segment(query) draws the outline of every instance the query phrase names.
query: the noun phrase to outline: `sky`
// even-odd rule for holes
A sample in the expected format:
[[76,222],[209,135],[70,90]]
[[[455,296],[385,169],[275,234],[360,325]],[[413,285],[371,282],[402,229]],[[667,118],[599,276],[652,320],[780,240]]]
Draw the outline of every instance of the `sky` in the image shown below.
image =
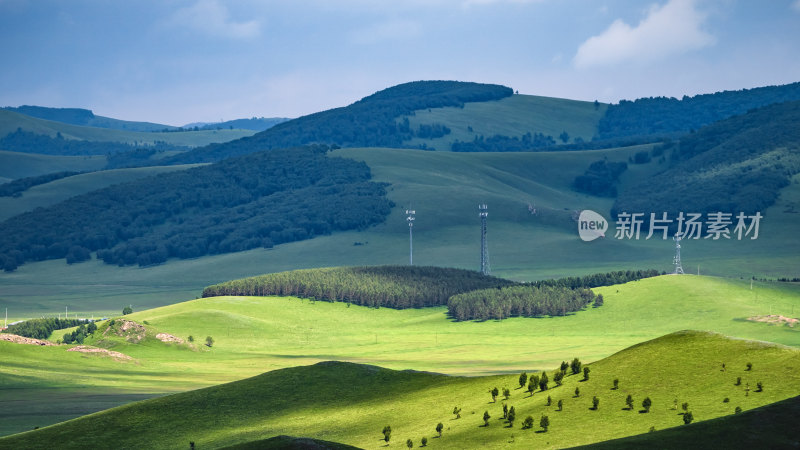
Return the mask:
[[0,0],[0,106],[32,105],[87,108],[102,116],[175,125],[253,117],[295,117],[349,104],[382,89],[409,81],[439,79],[501,84],[525,94],[614,103],[641,97],[691,95],[800,81],[800,0],[378,0],[136,0]]

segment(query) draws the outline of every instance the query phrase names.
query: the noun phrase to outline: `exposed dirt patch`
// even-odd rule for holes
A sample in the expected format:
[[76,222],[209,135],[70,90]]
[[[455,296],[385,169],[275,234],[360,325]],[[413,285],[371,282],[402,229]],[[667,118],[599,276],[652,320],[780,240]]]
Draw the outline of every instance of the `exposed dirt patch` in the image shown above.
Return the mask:
[[125,338],[128,342],[135,343],[141,342],[145,337],[145,327],[138,323],[127,320],[116,320],[115,324],[107,329],[104,333],[105,336],[110,331],[117,335]]
[[746,320],[757,322],[768,323],[774,325],[787,325],[793,328],[800,322],[800,319],[787,317],[780,315],[763,315],[761,316],[756,316],[750,317]]
[[180,338],[170,334],[164,333],[157,333],[156,338],[165,343],[169,343],[174,342],[174,343],[183,344],[184,340]]
[[25,337],[20,336],[11,334],[0,334],[0,340],[7,341],[14,343],[21,344],[37,345],[44,346],[52,346],[57,345],[48,341]]
[[131,357],[122,353],[105,349],[94,347],[81,345],[69,349],[66,351],[73,351],[77,352],[86,353],[100,354],[105,356],[109,356],[117,360],[131,360]]

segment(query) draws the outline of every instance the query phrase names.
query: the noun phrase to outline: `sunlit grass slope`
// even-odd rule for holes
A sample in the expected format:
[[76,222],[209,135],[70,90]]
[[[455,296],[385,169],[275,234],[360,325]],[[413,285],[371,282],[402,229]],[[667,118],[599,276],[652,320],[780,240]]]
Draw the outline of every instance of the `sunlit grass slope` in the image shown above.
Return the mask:
[[422,124],[441,124],[446,126],[452,131],[443,137],[434,139],[424,139],[416,138],[409,142],[415,145],[423,144],[438,150],[449,150],[453,141],[471,142],[476,136],[482,135],[487,138],[496,135],[500,135],[519,138],[526,133],[540,133],[554,138],[559,145],[564,142],[558,137],[565,131],[568,135],[568,143],[573,143],[577,137],[588,142],[597,132],[598,123],[605,113],[607,104],[599,104],[595,107],[593,102],[578,101],[556,98],[527,95],[515,95],[496,101],[468,103],[461,108],[451,107],[416,111],[408,117],[411,128],[415,130]]
[[[116,361],[110,358],[64,351],[65,347],[37,347],[0,342],[0,384],[10,389],[0,390],[0,403],[17,405],[13,392],[28,392],[27,408],[36,408],[48,399],[53,387],[84,392],[117,393],[157,394],[186,390],[246,378],[266,371],[327,360],[338,360],[374,364],[393,369],[410,369],[461,375],[511,373],[556,367],[562,360],[576,356],[587,362],[598,360],[631,345],[683,329],[703,329],[749,339],[764,340],[800,348],[800,329],[747,321],[748,317],[773,313],[791,317],[800,316],[800,287],[792,284],[755,282],[752,292],[747,281],[685,275],[656,277],[622,285],[594,289],[605,296],[605,305],[563,317],[543,318],[514,318],[501,321],[454,322],[446,316],[446,307],[399,310],[276,297],[219,297],[200,299],[135,313],[124,317],[146,325],[148,339],[136,344],[111,336],[103,336],[87,339],[86,344],[100,346],[132,356],[133,361]],[[185,345],[161,343],[154,336],[162,331],[184,339],[195,337],[194,350]],[[28,422],[29,428],[55,422],[45,419]],[[212,348],[203,346],[206,336],[212,336],[215,342]],[[51,339],[59,339],[65,331],[56,331]]]
[[[93,442],[114,442],[115,447],[180,448],[193,441],[201,448],[214,448],[281,435],[298,435],[369,448],[383,447],[381,431],[386,424],[392,427],[392,444],[403,445],[410,438],[418,445],[423,436],[428,437],[430,447],[449,448],[500,447],[523,448],[562,448],[644,433],[649,430],[683,426],[680,404],[687,402],[698,426],[703,421],[732,414],[737,405],[745,411],[796,396],[800,390],[800,351],[781,346],[729,338],[708,332],[683,331],[645,342],[590,365],[590,379],[582,382],[582,375],[567,376],[562,386],[551,385],[547,392],[536,392],[532,397],[518,388],[517,374],[488,377],[464,378],[409,371],[398,372],[367,365],[335,362],[278,370],[237,382],[136,403],[32,432],[0,439],[0,448],[38,448],[57,441],[67,448],[83,448]],[[512,428],[502,421],[502,396],[494,403],[488,392],[492,387],[509,388],[512,393],[506,404],[515,408],[517,420]],[[551,418],[547,433],[536,433],[541,415]],[[533,429],[521,430],[521,423],[528,414],[536,419]],[[641,412],[641,401],[647,396],[653,401],[649,413]],[[434,437],[437,422],[444,423],[443,437]],[[624,406],[627,394],[634,399],[633,411]],[[492,416],[487,427],[482,426],[484,410]],[[601,400],[597,409],[591,410],[593,396]],[[452,413],[454,405],[462,410],[460,420]],[[754,392],[757,382],[762,382],[764,392]],[[619,389],[612,389],[614,379],[619,379]],[[559,400],[564,404],[560,412],[556,406]]]

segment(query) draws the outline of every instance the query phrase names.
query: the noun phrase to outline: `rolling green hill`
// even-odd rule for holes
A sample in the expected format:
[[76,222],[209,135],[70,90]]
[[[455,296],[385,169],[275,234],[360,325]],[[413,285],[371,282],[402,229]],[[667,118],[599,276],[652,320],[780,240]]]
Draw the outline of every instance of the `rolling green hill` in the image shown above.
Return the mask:
[[[0,403],[27,399],[26,407],[41,413],[35,417],[17,413],[15,422],[9,422],[4,432],[19,431],[65,420],[65,413],[58,408],[42,414],[54,402],[53,393],[65,394],[57,400],[84,413],[92,412],[100,394],[108,401],[138,395],[158,395],[238,380],[266,371],[329,360],[374,364],[398,370],[410,369],[469,376],[551,369],[563,360],[577,356],[585,362],[596,361],[642,341],[689,328],[703,329],[748,339],[768,341],[800,348],[800,330],[746,319],[771,314],[792,317],[800,316],[800,285],[788,283],[755,283],[752,292],[747,281],[688,276],[660,276],[616,286],[593,289],[605,297],[605,305],[561,317],[512,318],[501,321],[454,321],[447,316],[445,307],[398,310],[277,297],[218,297],[194,300],[145,311],[134,302],[135,313],[124,318],[144,325],[143,339],[138,343],[127,342],[126,337],[104,333],[106,325],[101,324],[98,337],[88,338],[85,344],[120,352],[134,359],[126,361],[65,351],[65,347],[38,347],[1,342]],[[185,340],[194,335],[195,344],[164,344],[155,336],[163,332]],[[115,297],[119,309],[107,314],[116,316],[132,297],[123,291]],[[70,316],[90,317],[70,303]],[[216,341],[211,349],[202,345],[207,335]],[[50,337],[55,341],[68,331],[62,329]],[[126,290],[134,294],[139,287],[131,285]],[[86,305],[97,310],[108,304]],[[45,283],[41,289],[54,289]]]
[[55,108],[25,105],[18,107],[5,107],[3,109],[33,117],[51,121],[74,125],[121,130],[143,132],[149,132],[178,129],[177,127],[147,122],[126,121],[102,116],[96,116],[91,110],[76,108]]
[[[678,405],[687,402],[698,427],[705,420],[732,415],[736,406],[746,411],[796,396],[800,389],[800,351],[767,343],[733,339],[712,333],[683,331],[640,344],[589,365],[591,372],[587,382],[578,375],[567,376],[562,386],[550,384],[549,389],[529,395],[518,388],[517,374],[487,377],[465,378],[410,371],[394,371],[368,365],[334,362],[278,370],[240,381],[128,405],[43,429],[0,439],[0,448],[39,448],[58,441],[66,448],[83,448],[93,442],[112,442],[118,447],[177,448],[194,441],[200,448],[216,448],[288,434],[334,441],[370,449],[384,445],[380,431],[386,424],[392,427],[392,442],[419,441],[425,435],[431,447],[462,448],[473,446],[527,448],[560,448],[640,434],[651,428],[660,429],[684,426]],[[493,387],[510,388],[510,399],[493,401],[487,391]],[[514,406],[517,420],[512,427],[502,420],[502,405]],[[551,418],[547,433],[539,433],[539,419],[543,414]],[[637,412],[645,396],[653,401],[648,413]],[[533,429],[521,429],[522,420],[527,416],[535,417]],[[634,410],[626,409],[625,396],[634,398]],[[442,436],[438,437],[434,429],[438,421],[444,424]],[[490,412],[489,426],[483,426],[483,411]],[[597,410],[590,410],[593,396],[600,399]],[[461,409],[460,419],[453,414],[452,404]],[[763,384],[763,393],[753,389],[758,381]],[[614,379],[619,379],[619,389],[612,389]],[[569,360],[574,351],[562,356]],[[560,411],[555,404],[564,403]]]
[[213,143],[226,142],[255,134],[253,130],[211,130],[184,132],[148,132],[130,131],[74,125],[35,118],[0,108],[0,137],[21,129],[27,131],[54,137],[59,133],[66,139],[70,139],[148,144],[163,142],[174,145],[192,147],[201,146]]
[[552,136],[559,144],[563,143],[558,137],[565,131],[568,135],[568,142],[573,143],[577,138],[589,142],[597,132],[597,124],[605,112],[608,105],[555,98],[527,95],[514,95],[497,101],[490,102],[468,103],[461,107],[449,107],[418,110],[407,116],[411,128],[415,129],[422,125],[442,124],[452,131],[443,137],[426,139],[415,137],[407,142],[411,145],[423,145],[438,150],[450,150],[453,141],[468,142],[481,135],[487,137],[498,135],[519,137],[527,133],[540,133],[546,136]]
[[15,179],[65,171],[93,171],[102,169],[106,164],[106,156],[66,156],[44,155],[4,151],[0,150],[0,177]]
[[176,166],[153,166],[138,168],[105,170],[76,175],[32,187],[23,192],[20,197],[0,197],[0,222],[16,215],[42,207],[52,205],[78,195],[93,191],[111,185],[135,180],[153,175],[191,168],[196,165],[178,165]]

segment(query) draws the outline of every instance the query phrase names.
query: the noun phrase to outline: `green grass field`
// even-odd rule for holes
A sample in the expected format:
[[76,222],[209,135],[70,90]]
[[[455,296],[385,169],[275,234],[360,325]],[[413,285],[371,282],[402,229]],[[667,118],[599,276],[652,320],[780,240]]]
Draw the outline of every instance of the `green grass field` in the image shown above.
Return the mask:
[[[752,292],[745,281],[688,276],[663,276],[596,290],[606,298],[604,307],[588,309],[569,316],[537,319],[521,318],[481,322],[451,322],[444,307],[406,310],[374,309],[337,303],[315,302],[293,298],[225,297],[200,299],[135,313],[125,317],[147,325],[149,338],[138,345],[107,337],[87,340],[87,344],[102,346],[131,356],[135,361],[120,362],[107,358],[64,351],[65,347],[36,347],[0,342],[3,363],[0,367],[0,405],[13,401],[12,392],[26,392],[30,408],[40,408],[49,401],[53,386],[66,392],[84,392],[89,398],[82,412],[89,408],[96,392],[108,395],[158,395],[233,381],[277,369],[331,360],[373,364],[397,370],[410,369],[469,376],[551,369],[566,358],[579,357],[585,362],[596,361],[637,343],[683,329],[703,329],[743,338],[775,342],[800,348],[800,329],[746,321],[750,316],[772,314],[796,317],[800,314],[800,285],[779,283],[755,283]],[[196,338],[194,351],[185,345],[165,344],[152,337],[162,331],[186,339],[191,335]],[[18,431],[47,424],[47,418],[31,417],[11,430]],[[212,349],[201,345],[207,335],[216,340]],[[59,338],[65,331],[58,331],[51,339]]]
[[[563,385],[530,396],[517,387],[517,374],[482,377],[454,377],[409,371],[396,372],[371,366],[335,362],[275,371],[237,382],[137,403],[35,431],[0,439],[0,448],[40,448],[57,441],[66,448],[83,448],[93,442],[113,443],[115,447],[179,448],[194,440],[200,448],[214,448],[286,434],[335,441],[368,449],[385,446],[380,432],[385,424],[392,427],[392,445],[401,445],[410,438],[418,445],[423,436],[428,437],[429,447],[454,448],[490,447],[536,448],[562,448],[644,433],[652,427],[659,429],[683,426],[680,405],[686,401],[697,422],[732,415],[735,406],[748,410],[796,396],[800,386],[800,350],[731,338],[707,332],[678,332],[633,347],[591,364],[589,381],[581,381],[582,375],[567,376]],[[516,408],[517,420],[511,428],[502,421],[502,396],[493,402],[488,392],[492,387],[509,388],[512,394],[505,403]],[[540,416],[549,415],[551,425],[546,433],[538,433]],[[521,423],[528,414],[536,419],[533,429],[521,430]],[[639,412],[644,397],[652,398],[652,407],[648,413]],[[634,410],[626,409],[625,396],[634,397]],[[435,426],[440,421],[444,426],[442,437],[436,437]],[[597,410],[590,409],[594,395],[601,400]],[[490,413],[489,427],[483,426],[483,411]],[[453,406],[461,408],[461,419],[452,414]],[[763,382],[764,392],[755,392],[756,382]],[[614,379],[619,379],[619,390],[612,389]],[[564,403],[561,411],[556,410],[559,399]],[[751,371],[744,370],[747,362],[753,364]],[[736,377],[741,377],[741,385],[735,386]],[[548,395],[553,404],[546,406]]]
[[104,141],[152,144],[158,141],[174,145],[194,147],[215,143],[225,142],[253,135],[256,131],[248,130],[233,130],[227,129],[184,132],[139,132],[80,126],[45,120],[32,117],[6,110],[0,110],[0,136],[4,136],[15,131],[19,128],[25,131],[52,136],[59,133],[66,138],[95,141]]
[[558,138],[565,130],[569,136],[568,143],[572,143],[577,137],[589,142],[597,131],[597,125],[607,109],[607,104],[599,104],[596,109],[593,102],[587,102],[528,95],[514,95],[497,101],[473,103],[466,103],[463,108],[450,107],[416,111],[408,117],[411,128],[416,130],[420,124],[440,123],[451,129],[451,133],[443,137],[434,139],[425,139],[415,138],[409,142],[413,145],[425,144],[429,147],[439,150],[450,150],[450,144],[456,140],[469,143],[477,136],[482,135],[487,138],[497,134],[506,136],[519,137],[528,132],[552,136],[558,144],[564,143]]

